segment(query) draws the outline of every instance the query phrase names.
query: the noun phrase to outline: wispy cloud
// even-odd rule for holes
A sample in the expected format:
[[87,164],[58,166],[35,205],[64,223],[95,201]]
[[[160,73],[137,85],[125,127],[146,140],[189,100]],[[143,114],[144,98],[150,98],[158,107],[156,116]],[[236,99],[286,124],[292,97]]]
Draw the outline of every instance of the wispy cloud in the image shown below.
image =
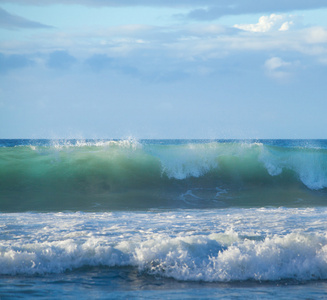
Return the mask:
[[264,64],[265,69],[268,76],[272,77],[279,80],[283,80],[289,77],[291,74],[292,69],[299,63],[297,62],[287,62],[282,59],[279,57],[273,57],[271,58],[266,60]]
[[233,15],[253,13],[285,12],[295,10],[315,9],[327,7],[327,4],[325,0],[276,0],[263,0],[259,1],[255,0],[178,0],[124,0],[41,0],[0,0],[0,3],[18,3],[26,5],[43,5],[60,4],[71,5],[75,4],[89,6],[113,6],[111,7],[134,6],[163,7],[173,7],[196,8],[190,12],[189,16],[198,19],[214,19],[224,15]]
[[313,28],[308,28],[306,31],[306,39],[309,44],[323,44],[327,43],[327,31],[325,28],[321,27],[311,27]]
[[[239,28],[227,27],[212,24],[197,26],[190,25],[156,26],[146,26],[130,25],[127,31],[127,26],[121,26],[105,29],[92,29],[82,32],[69,31],[65,32],[58,31],[39,34],[31,40],[22,41],[13,48],[9,42],[2,44],[0,50],[5,53],[31,53],[31,49],[38,49],[38,52],[49,56],[48,66],[54,66],[68,67],[74,63],[73,57],[80,61],[85,61],[90,68],[97,71],[110,68],[118,69],[123,65],[134,66],[138,69],[152,68],[171,65],[191,64],[219,59],[244,52],[263,53],[279,57],[281,52],[291,52],[295,54],[306,55],[320,59],[326,57],[327,51],[327,30],[322,27],[303,28],[296,25],[296,17],[273,15],[261,17],[257,24],[250,24],[234,25]],[[293,30],[285,30],[288,25]],[[117,68],[118,58],[121,59]],[[59,49],[64,51],[55,52]]]
[[265,0],[258,1],[254,0],[231,0],[229,1],[223,0],[219,1],[208,1],[200,8],[196,8],[192,10],[187,14],[184,17],[197,20],[213,20],[218,19],[223,16],[230,15],[252,14],[257,13],[267,14],[268,13],[280,13],[291,12],[297,10],[307,10],[312,9],[327,8],[327,2],[323,0],[314,0],[310,1],[304,0],[273,0],[275,1]]
[[11,14],[5,10],[1,8],[0,9],[0,27],[8,29],[13,29],[34,28],[50,28],[52,27],[38,22],[32,21],[22,17],[15,15]]
[[[29,58],[42,67],[66,71],[82,70],[94,74],[112,72],[154,81],[166,80],[169,78],[178,80],[192,75],[205,77],[218,72],[236,72],[244,68],[251,69],[255,66],[247,66],[247,61],[256,61],[256,69],[275,78],[290,74],[291,67],[284,64],[274,68],[271,63],[279,60],[267,61],[272,58],[280,58],[284,62],[309,61],[325,66],[327,54],[327,30],[322,27],[313,27],[303,28],[300,18],[292,15],[282,14],[262,15],[257,23],[251,24],[239,24],[229,27],[216,24],[177,24],[162,26],[135,24],[97,28],[89,28],[82,31],[74,29],[64,30],[60,29],[35,33],[30,38],[18,41],[10,38],[0,44],[0,52],[8,54],[30,54]],[[245,57],[237,61],[235,57]],[[296,69],[301,73],[305,69]]]

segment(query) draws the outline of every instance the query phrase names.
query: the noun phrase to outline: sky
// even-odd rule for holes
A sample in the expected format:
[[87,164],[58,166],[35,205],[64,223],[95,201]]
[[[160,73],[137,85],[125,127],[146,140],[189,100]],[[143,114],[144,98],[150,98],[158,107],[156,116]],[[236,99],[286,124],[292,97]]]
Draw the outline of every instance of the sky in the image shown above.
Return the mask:
[[211,139],[327,138],[327,0],[321,0],[139,0],[0,0],[0,138],[113,138],[158,139],[162,138]]

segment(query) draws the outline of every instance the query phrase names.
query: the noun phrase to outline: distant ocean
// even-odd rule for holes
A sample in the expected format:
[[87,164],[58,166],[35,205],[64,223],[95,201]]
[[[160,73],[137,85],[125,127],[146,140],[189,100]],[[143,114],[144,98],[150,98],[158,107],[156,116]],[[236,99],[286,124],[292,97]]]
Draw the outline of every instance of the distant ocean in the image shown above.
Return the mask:
[[0,298],[97,299],[135,299],[139,298],[162,299],[291,299],[323,299],[327,297],[327,140],[0,140]]

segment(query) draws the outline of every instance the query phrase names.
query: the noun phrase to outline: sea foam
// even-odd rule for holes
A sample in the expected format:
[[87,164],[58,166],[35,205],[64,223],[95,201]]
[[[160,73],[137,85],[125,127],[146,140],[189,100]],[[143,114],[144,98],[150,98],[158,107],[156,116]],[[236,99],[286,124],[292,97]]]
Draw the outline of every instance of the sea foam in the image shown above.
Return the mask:
[[185,211],[129,213],[42,213],[0,214],[0,222],[2,233],[0,247],[0,273],[9,275],[28,274],[61,273],[78,268],[90,266],[119,267],[129,266],[151,275],[169,277],[186,281],[193,280],[226,282],[238,280],[274,281],[283,279],[306,280],[327,279],[327,262],[326,209],[281,209],[228,209],[205,211]]

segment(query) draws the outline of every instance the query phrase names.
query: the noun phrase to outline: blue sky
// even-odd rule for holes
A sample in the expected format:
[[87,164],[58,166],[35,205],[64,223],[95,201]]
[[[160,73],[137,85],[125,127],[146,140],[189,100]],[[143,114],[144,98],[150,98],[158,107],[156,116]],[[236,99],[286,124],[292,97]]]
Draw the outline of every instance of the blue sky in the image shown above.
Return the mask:
[[305,1],[295,0],[256,1],[252,0],[165,0],[41,0],[0,0],[0,138],[242,138],[326,138],[327,113],[327,2],[320,0]]

